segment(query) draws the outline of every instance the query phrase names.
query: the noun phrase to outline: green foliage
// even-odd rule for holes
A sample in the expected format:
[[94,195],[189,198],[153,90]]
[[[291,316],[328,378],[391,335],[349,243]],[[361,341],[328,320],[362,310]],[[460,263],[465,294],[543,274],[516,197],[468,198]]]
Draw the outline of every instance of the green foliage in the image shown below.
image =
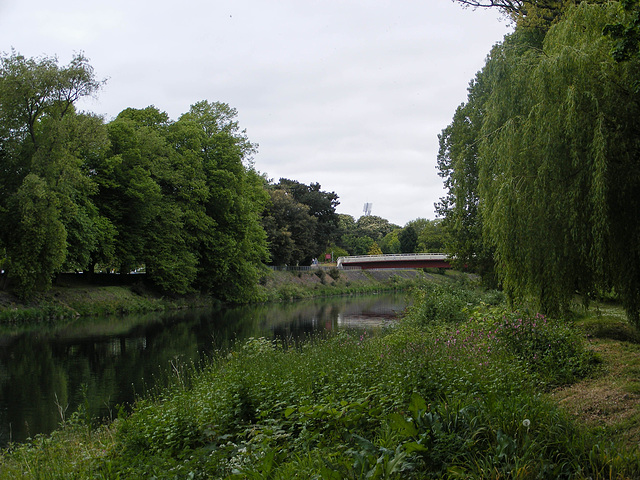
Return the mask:
[[[348,256],[349,252],[342,248],[335,245],[331,245],[324,251],[318,259],[320,263],[331,261],[332,258],[335,263],[339,257],[344,256]],[[327,259],[327,254],[329,256]]]
[[380,246],[383,253],[390,254],[395,254],[400,253],[400,243],[398,237],[400,230],[401,229],[397,229],[385,235],[381,241]]
[[496,305],[502,303],[502,296],[497,292],[486,292],[479,289],[475,290],[461,283],[448,282],[444,283],[428,282],[416,288],[412,292],[413,302],[409,309],[411,320],[417,322],[421,325],[428,325],[435,322],[456,323],[464,321],[474,306],[481,305]]
[[84,55],[76,55],[68,66],[59,67],[55,58],[27,59],[14,52],[0,57],[0,157],[3,166],[0,178],[0,222],[5,226],[0,233],[0,248],[4,252],[3,265],[10,286],[24,298],[49,286],[53,275],[62,271],[93,271],[96,264],[124,273],[143,266],[157,286],[173,294],[188,294],[197,289],[215,294],[226,302],[253,299],[261,268],[268,255],[265,234],[259,220],[267,201],[262,179],[250,164],[256,149],[236,123],[236,110],[223,103],[198,102],[175,123],[155,107],[125,109],[106,126],[99,116],[75,113],[74,103],[82,97],[94,94],[100,86]]
[[22,326],[36,324],[54,324],[62,320],[68,320],[73,318],[77,315],[76,311],[68,307],[59,305],[48,304],[35,308],[13,309],[0,310],[0,324],[5,325],[11,325]]
[[[530,28],[523,24],[492,50],[484,68],[470,88],[468,103],[459,108],[451,126],[442,134],[439,165],[450,193],[439,206],[450,234],[448,251],[464,262],[495,260],[497,278],[512,301],[532,301],[536,309],[554,315],[568,308],[576,293],[586,296],[613,288],[620,294],[632,322],[640,325],[640,260],[636,215],[639,205],[634,192],[640,188],[640,175],[634,154],[638,141],[636,122],[640,105],[635,95],[637,80],[637,57],[618,64],[610,55],[612,40],[602,34],[604,27],[622,21],[620,6],[614,2],[553,5],[557,13],[544,28]],[[533,5],[542,13],[549,5]],[[625,264],[624,271],[610,266]]]
[[74,103],[82,97],[93,94],[100,86],[83,54],[76,55],[67,66],[59,67],[55,58],[27,59],[13,51],[10,55],[0,56],[0,157],[3,166],[0,178],[0,222],[4,227],[0,233],[0,246],[6,253],[5,269],[10,283],[19,295],[26,297],[49,286],[53,275],[61,270],[65,264],[72,268],[85,268],[92,253],[99,248],[96,224],[101,222],[91,197],[96,192],[88,171],[91,160],[102,155],[106,142],[102,121],[96,117],[75,113]]
[[638,55],[640,43],[640,3],[636,0],[623,0],[618,3],[624,12],[623,18],[615,23],[604,25],[603,33],[610,36],[614,41],[611,53],[612,57],[617,61],[627,61]]
[[442,221],[438,219],[439,220],[425,220],[425,224],[418,230],[417,249],[418,253],[438,253],[445,252],[445,243],[446,235],[442,225]]
[[497,341],[501,342],[506,350],[524,364],[534,375],[548,375],[543,381],[544,385],[552,386],[568,384],[582,378],[592,371],[597,362],[596,358],[593,353],[586,350],[579,331],[565,321],[554,321],[540,314],[535,315],[514,313],[505,313],[502,317],[486,318],[487,328],[493,328]]
[[[538,392],[570,380],[558,365],[578,365],[585,356],[583,339],[568,325],[536,315],[524,316],[485,304],[496,294],[473,290],[467,292],[458,284],[454,294],[441,290],[454,303],[464,297],[474,308],[475,317],[457,323],[435,322],[422,326],[411,318],[421,312],[411,311],[408,319],[380,336],[343,331],[327,339],[316,339],[294,348],[262,338],[251,338],[214,357],[203,371],[172,365],[174,380],[171,388],[137,403],[132,414],[116,422],[111,439],[100,449],[90,441],[82,450],[83,460],[52,466],[63,476],[81,475],[90,464],[92,475],[98,478],[295,478],[435,479],[440,478],[635,478],[640,472],[639,455],[622,451],[595,431],[588,434]],[[67,442],[53,442],[3,453],[3,467],[12,472],[24,464],[25,478],[34,478],[56,459],[51,454]],[[589,368],[576,368],[572,380],[587,374]]]
[[369,249],[374,243],[378,243],[384,253],[399,253],[399,243],[397,247],[398,251],[390,251],[388,244],[383,241],[393,232],[401,228],[396,225],[390,223],[389,221],[378,216],[372,215],[361,216],[356,222],[353,217],[346,215],[341,215],[340,219],[338,235],[339,238],[338,245],[345,249],[353,255],[366,255]]
[[415,227],[413,225],[409,224],[402,229],[398,236],[399,244],[400,242],[400,253],[415,253],[418,245],[418,234]]
[[318,247],[314,234],[318,222],[316,217],[310,216],[309,207],[297,201],[284,190],[276,189],[269,189],[270,202],[263,214],[262,224],[267,234],[267,240],[269,244],[270,260],[273,265],[297,265],[304,264],[305,260],[315,254]]
[[330,245],[334,239],[338,230],[339,218],[335,211],[338,204],[338,196],[333,192],[320,191],[321,185],[313,182],[309,186],[293,180],[281,178],[277,184],[267,186],[271,201],[264,212],[262,222],[267,234],[270,247],[271,263],[277,265],[291,264],[296,265],[307,265]]
[[328,274],[334,281],[337,281],[340,277],[340,271],[338,268],[334,267],[334,268],[329,269]]
[[444,184],[448,194],[435,205],[437,214],[442,218],[441,228],[446,232],[444,240],[444,250],[455,258],[454,264],[458,269],[466,268],[481,275],[486,284],[496,286],[492,276],[494,268],[493,250],[483,236],[483,222],[479,206],[478,140],[482,124],[487,91],[486,73],[480,72],[470,84],[467,103],[460,106],[455,112],[452,123],[439,134],[438,170],[440,176],[444,178]]
[[367,253],[369,255],[382,255],[383,253],[379,246],[376,242],[373,242],[370,247]]

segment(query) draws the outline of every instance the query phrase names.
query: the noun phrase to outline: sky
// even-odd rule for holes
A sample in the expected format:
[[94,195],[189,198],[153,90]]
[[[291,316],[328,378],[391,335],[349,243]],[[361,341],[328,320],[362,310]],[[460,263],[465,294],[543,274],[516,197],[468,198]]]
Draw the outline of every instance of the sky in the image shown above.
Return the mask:
[[223,102],[237,109],[239,125],[259,148],[254,160],[255,169],[277,182],[282,177],[308,184],[319,183],[323,191],[334,192],[340,197],[337,212],[360,218],[365,203],[372,203],[371,213],[401,226],[417,218],[435,219],[434,205],[445,193],[437,168],[438,135],[451,121],[456,108],[466,100],[468,84],[483,66],[491,47],[513,29],[495,10],[467,10],[449,0],[175,0],[111,0],[104,2],[65,0],[0,0],[0,51],[8,55],[12,49],[26,57],[57,57],[62,67],[79,51],[87,56],[97,78],[107,81],[96,97],[82,100],[77,108],[112,119],[125,108],[144,108],[152,104],[175,120],[198,101]]

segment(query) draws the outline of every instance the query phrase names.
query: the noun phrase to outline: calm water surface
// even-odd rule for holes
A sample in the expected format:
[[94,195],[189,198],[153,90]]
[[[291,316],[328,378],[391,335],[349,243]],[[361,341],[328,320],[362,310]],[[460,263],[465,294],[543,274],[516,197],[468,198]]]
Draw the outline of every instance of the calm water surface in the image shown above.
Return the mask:
[[407,307],[404,294],[382,294],[380,295],[320,299],[282,304],[236,308],[217,311],[201,310],[167,314],[157,314],[80,320],[60,328],[0,337],[0,446],[12,441],[21,441],[40,433],[48,433],[57,428],[63,418],[68,418],[86,400],[91,418],[107,418],[115,416],[119,405],[128,405],[155,385],[162,385],[173,364],[198,362],[216,349],[229,347],[233,342],[251,337],[278,338],[288,342],[301,341],[311,335],[348,328],[379,330]]

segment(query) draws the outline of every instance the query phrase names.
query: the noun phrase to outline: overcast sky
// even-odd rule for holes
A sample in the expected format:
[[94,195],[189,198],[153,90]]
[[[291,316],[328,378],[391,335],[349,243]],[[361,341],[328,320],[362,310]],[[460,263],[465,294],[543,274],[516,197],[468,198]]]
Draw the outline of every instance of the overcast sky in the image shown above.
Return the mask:
[[153,104],[175,120],[198,100],[223,101],[238,109],[238,119],[251,141],[259,144],[255,168],[276,181],[283,177],[306,183],[317,182],[339,196],[338,212],[361,217],[365,201],[373,204],[371,212],[401,226],[418,217],[435,219],[434,204],[444,194],[442,179],[436,174],[437,136],[450,122],[456,107],[465,101],[468,83],[482,67],[491,47],[512,29],[496,11],[472,11],[446,0],[180,0],[111,0],[102,2],[66,0],[0,0],[0,51],[7,53],[13,48],[23,56],[58,56],[61,66],[68,63],[74,52],[85,52],[99,79],[108,79],[97,98],[82,102],[79,108],[103,115],[108,122],[126,107],[143,108]]

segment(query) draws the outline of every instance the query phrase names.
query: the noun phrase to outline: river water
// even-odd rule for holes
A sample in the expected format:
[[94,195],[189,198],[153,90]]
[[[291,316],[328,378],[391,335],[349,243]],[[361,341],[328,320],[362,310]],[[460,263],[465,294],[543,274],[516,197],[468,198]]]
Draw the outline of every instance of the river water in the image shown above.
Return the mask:
[[307,300],[298,302],[218,310],[204,309],[169,313],[83,319],[55,329],[41,329],[36,332],[0,336],[0,447],[12,441],[19,442],[41,433],[50,433],[83,404],[92,418],[114,418],[120,405],[127,406],[154,387],[163,385],[174,366],[197,363],[216,350],[230,347],[235,342],[251,337],[262,337],[290,342],[302,341],[310,336],[342,329],[364,329],[372,332],[381,329],[406,307],[404,294],[380,294],[374,295]]

